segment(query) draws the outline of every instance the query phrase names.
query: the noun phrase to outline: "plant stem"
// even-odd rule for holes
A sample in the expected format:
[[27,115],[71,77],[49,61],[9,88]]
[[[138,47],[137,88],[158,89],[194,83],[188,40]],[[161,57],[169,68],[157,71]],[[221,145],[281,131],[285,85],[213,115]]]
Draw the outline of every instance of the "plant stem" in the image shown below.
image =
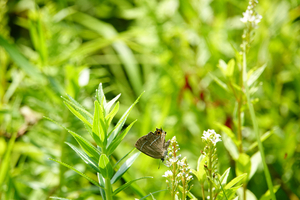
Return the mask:
[[210,180],[209,178],[209,184],[210,182],[209,186],[210,192],[209,190],[210,194],[210,199],[213,200],[212,184],[212,160],[211,162],[212,156],[212,147],[211,144],[209,148],[208,163],[209,176]]
[[175,195],[176,191],[175,186],[176,172],[176,163],[173,163],[173,169],[172,174],[173,172],[172,185],[172,189],[171,193],[172,197],[172,200],[175,200]]
[[204,186],[204,182],[201,186],[202,190],[202,200],[205,200],[205,195]]
[[249,90],[247,83],[247,77],[246,70],[247,66],[246,61],[246,53],[247,52],[243,51],[243,78],[244,84],[247,100],[248,107],[250,112],[251,119],[253,124],[253,126],[257,141],[259,150],[261,155],[264,168],[264,172],[266,177],[267,184],[272,198],[272,200],[276,200],[275,193],[274,195],[272,180],[266,163],[265,158],[264,150],[260,137],[258,125],[253,106],[251,102]]
[[182,187],[183,185],[182,196],[182,200],[185,200],[186,199],[185,186],[185,180],[183,180]]
[[109,178],[105,178],[105,190],[106,200],[112,200],[112,187],[110,181],[110,179]]

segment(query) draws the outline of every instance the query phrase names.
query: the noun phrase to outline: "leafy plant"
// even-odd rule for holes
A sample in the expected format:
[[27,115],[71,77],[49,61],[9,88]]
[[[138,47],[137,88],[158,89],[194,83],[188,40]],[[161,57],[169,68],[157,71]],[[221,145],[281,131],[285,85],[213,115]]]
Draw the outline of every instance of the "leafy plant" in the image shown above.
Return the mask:
[[[129,186],[134,182],[143,179],[152,177],[144,177],[133,180],[126,183],[114,190],[112,189],[112,185],[117,182],[130,167],[139,155],[140,152],[136,153],[130,157],[127,158],[132,151],[127,154],[116,163],[114,164],[110,158],[114,151],[119,145],[136,121],[134,121],[122,131],[121,131],[130,112],[133,107],[138,101],[141,96],[141,94],[137,99],[127,110],[122,116],[114,127],[112,129],[111,124],[112,120],[118,111],[119,107],[119,102],[116,103],[120,95],[107,102],[103,90],[101,82],[96,93],[96,99],[94,102],[94,114],[89,113],[86,109],[70,96],[68,94],[68,99],[64,98],[64,103],[73,114],[84,123],[86,129],[96,144],[96,146],[83,137],[71,130],[61,125],[60,126],[67,130],[72,135],[79,145],[81,149],[67,142],[65,143],[76,152],[81,159],[97,173],[98,181],[93,180],[93,179],[77,170],[73,167],[61,161],[50,159],[74,171],[91,182],[99,188],[102,198],[108,200],[112,199],[117,194]],[[120,166],[118,165],[125,160],[125,162]],[[48,118],[49,120],[54,121]]]

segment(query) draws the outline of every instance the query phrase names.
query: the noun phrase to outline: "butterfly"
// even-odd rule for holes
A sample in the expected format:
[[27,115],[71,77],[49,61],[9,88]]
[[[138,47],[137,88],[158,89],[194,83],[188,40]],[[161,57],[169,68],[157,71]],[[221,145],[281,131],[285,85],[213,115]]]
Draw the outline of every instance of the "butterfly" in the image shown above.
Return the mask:
[[145,154],[149,156],[157,159],[161,159],[163,161],[168,152],[168,150],[167,150],[171,140],[165,141],[166,132],[161,129],[156,128],[156,130],[153,134],[153,132],[150,132],[146,135],[139,138],[135,144],[135,147],[139,150]]

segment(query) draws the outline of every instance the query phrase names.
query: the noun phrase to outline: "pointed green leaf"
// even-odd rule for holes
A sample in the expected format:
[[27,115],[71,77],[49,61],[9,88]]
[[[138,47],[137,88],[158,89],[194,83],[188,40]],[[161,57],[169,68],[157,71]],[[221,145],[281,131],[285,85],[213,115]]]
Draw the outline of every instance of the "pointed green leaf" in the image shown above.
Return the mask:
[[103,176],[99,173],[97,173],[98,181],[101,187],[102,185],[103,188],[100,188],[100,193],[103,200],[105,200],[106,199],[105,190],[103,189],[105,186],[105,180]]
[[[271,195],[269,190],[258,200],[267,200],[272,199]],[[273,188],[274,193],[278,192],[277,191],[280,187],[280,185],[275,185]]]
[[81,172],[77,170],[73,167],[61,161],[56,160],[51,158],[49,158],[49,159],[58,163],[74,171],[81,176],[85,178],[95,185],[101,188],[104,188],[98,184],[100,183],[98,183],[91,178]]
[[113,170],[110,162],[109,161],[108,157],[104,154],[103,153],[100,157],[99,162],[99,166],[101,173],[104,178],[111,178],[112,174],[113,174]]
[[225,187],[225,189],[227,189],[231,188],[235,185],[243,180],[247,175],[248,174],[243,174],[239,176],[230,181]]
[[254,71],[250,70],[248,73],[248,78],[249,76],[247,83],[249,88],[250,87],[251,87],[254,82],[259,78],[265,69],[267,65],[265,63],[264,65],[258,68]]
[[115,127],[111,132],[109,135],[110,135],[108,141],[108,145],[110,145],[110,144],[120,131],[125,123],[126,120],[130,112],[135,105],[143,94],[144,92],[141,93],[141,94],[136,100],[127,110],[120,119]]
[[136,153],[128,159],[125,162],[115,174],[112,178],[111,180],[111,184],[113,184],[122,177],[122,176],[130,167],[136,159],[140,154],[140,152],[139,152],[137,153]]
[[65,104],[72,113],[85,124],[86,124],[91,127],[92,127],[91,123],[84,117],[82,117],[84,116],[80,114],[77,110],[73,108],[73,106],[66,101],[64,101]]
[[94,163],[96,162],[92,159],[84,152],[73,145],[67,142],[64,142],[68,145],[79,155],[81,159],[93,169],[97,172],[100,172],[100,168],[99,170],[97,163]]
[[134,148],[130,151],[117,162],[113,167],[114,170],[118,165],[120,163],[129,155],[137,148]]
[[116,149],[123,139],[134,124],[137,120],[133,121],[121,134],[117,135],[117,136],[111,143],[107,148],[107,154],[110,155],[112,154],[115,149]]
[[39,81],[44,81],[45,79],[43,75],[38,71],[36,67],[35,67],[26,59],[14,45],[10,43],[4,38],[0,35],[0,46],[2,46],[7,52],[10,56],[11,58],[17,65],[18,66],[34,80]]
[[[274,132],[275,131],[267,131],[267,132],[263,134],[260,138],[261,142],[263,142],[269,138]],[[247,151],[249,151],[247,152],[251,151],[258,146],[258,144],[256,140],[253,144],[252,142],[252,144]]]
[[227,183],[227,179],[230,171],[230,166],[222,175],[220,178],[220,183],[221,181],[222,185],[225,185]]
[[105,107],[106,105],[106,99],[103,91],[102,84],[103,83],[100,83],[98,89],[97,91],[96,89],[96,98],[101,106]]
[[61,98],[63,99],[71,105],[85,118],[91,123],[92,123],[92,121],[93,117],[91,113],[88,112],[85,108],[69,95],[67,93],[67,97],[68,95],[69,100],[63,97]]
[[131,185],[133,183],[136,181],[143,179],[150,178],[154,178],[149,176],[147,177],[142,177],[128,182],[124,184],[118,188],[113,192],[113,196],[114,196]]
[[163,189],[165,190],[161,190],[153,192],[139,199],[141,200],[145,199],[150,196],[152,196],[152,194],[159,193],[160,192],[167,191],[167,189]]
[[51,121],[61,127],[68,131],[71,134],[81,147],[87,154],[90,158],[91,157],[97,164],[101,153],[101,152],[88,141],[84,138],[76,133],[63,126],[59,124],[55,121],[47,117],[43,117]]
[[105,105],[105,110],[106,114],[108,114],[110,110],[114,103],[118,100],[121,95],[120,93],[119,95],[118,95],[110,101]]
[[[106,142],[106,129],[107,131],[105,120],[103,107],[100,105],[98,101],[96,101],[94,102],[95,106],[94,116],[93,123],[93,129],[92,129],[95,134],[99,136],[101,143],[102,144],[107,143]],[[101,145],[101,146],[102,147],[103,145]]]
[[208,73],[211,78],[215,80],[214,81],[226,91],[228,91],[228,89],[227,85],[215,76],[213,74],[209,73]]
[[86,129],[94,140],[96,144],[100,147],[102,146],[102,142],[100,140],[99,134],[98,136],[94,131],[93,133],[92,128],[85,124],[85,127]]
[[107,127],[109,127],[111,123],[112,120],[118,111],[119,109],[119,102],[117,102],[113,109],[105,118],[107,123]]

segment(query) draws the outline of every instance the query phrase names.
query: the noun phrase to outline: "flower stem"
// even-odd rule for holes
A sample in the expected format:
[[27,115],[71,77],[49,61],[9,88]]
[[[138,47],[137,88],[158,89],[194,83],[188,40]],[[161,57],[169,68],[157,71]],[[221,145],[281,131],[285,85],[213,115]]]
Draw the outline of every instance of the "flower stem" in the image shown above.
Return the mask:
[[246,53],[247,52],[243,51],[243,77],[245,89],[246,96],[247,98],[247,102],[250,113],[251,119],[253,124],[254,130],[256,137],[256,141],[257,139],[258,146],[262,159],[264,170],[265,175],[267,183],[272,199],[272,200],[276,200],[275,194],[274,194],[272,181],[268,167],[265,160],[264,148],[260,139],[260,137],[257,119],[256,118],[255,113],[252,102],[251,102],[249,90],[247,83],[247,77],[246,70],[247,66],[246,61]]
[[210,180],[209,178],[209,184],[210,182],[209,186],[210,192],[209,190],[210,194],[210,199],[213,200],[213,196],[212,185],[212,147],[211,144],[209,148],[208,163],[209,176]]

